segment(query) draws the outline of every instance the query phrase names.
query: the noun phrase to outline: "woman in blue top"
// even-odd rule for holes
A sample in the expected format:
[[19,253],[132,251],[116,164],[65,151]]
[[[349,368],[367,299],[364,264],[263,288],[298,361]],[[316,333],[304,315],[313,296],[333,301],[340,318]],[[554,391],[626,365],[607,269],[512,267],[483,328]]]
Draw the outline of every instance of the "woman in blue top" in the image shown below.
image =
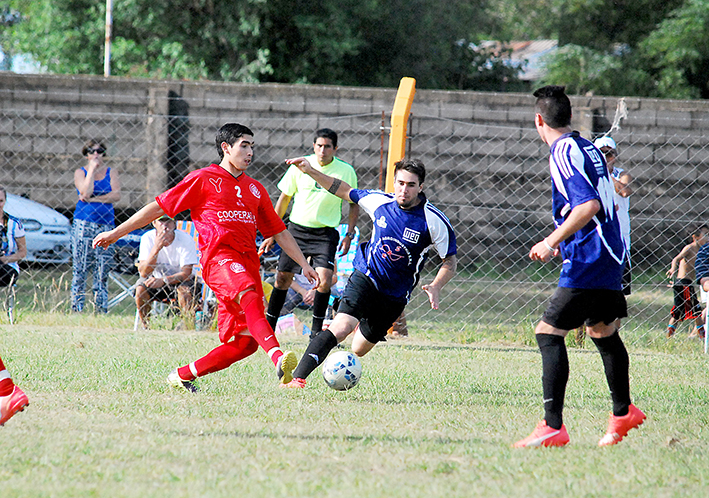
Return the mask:
[[87,166],[75,169],[74,182],[79,197],[74,214],[72,226],[72,241],[73,273],[71,291],[72,296],[71,311],[82,312],[84,307],[85,291],[88,271],[93,269],[93,290],[96,310],[103,313],[107,312],[108,294],[108,276],[113,260],[113,249],[92,248],[92,241],[97,234],[115,227],[113,203],[120,199],[120,182],[117,172],[106,166],[103,160],[107,150],[99,140],[91,140],[82,148],[82,153],[87,159]]
[[0,287],[5,287],[15,283],[19,274],[19,267],[18,262],[26,257],[27,252],[24,228],[20,220],[4,211],[6,200],[6,191],[4,187],[0,186]]

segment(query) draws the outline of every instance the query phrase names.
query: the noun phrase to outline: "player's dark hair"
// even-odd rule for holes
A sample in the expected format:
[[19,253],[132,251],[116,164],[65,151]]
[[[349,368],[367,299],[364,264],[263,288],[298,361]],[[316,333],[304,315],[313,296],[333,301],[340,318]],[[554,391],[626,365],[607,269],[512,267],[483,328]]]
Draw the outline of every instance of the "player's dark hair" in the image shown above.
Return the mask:
[[709,232],[709,227],[705,224],[701,224],[703,225],[697,225],[690,235],[693,237],[700,237],[702,231],[706,231]]
[[315,143],[318,138],[323,138],[330,139],[334,148],[337,148],[338,139],[338,135],[334,130],[327,128],[323,128],[316,131],[313,143]]
[[549,85],[536,90],[532,95],[537,98],[535,108],[535,112],[541,115],[545,123],[552,128],[562,128],[570,125],[572,114],[571,104],[569,99],[565,92],[565,86]]
[[249,135],[253,136],[253,132],[247,127],[243,125],[235,123],[227,123],[218,130],[215,140],[216,146],[220,160],[223,159],[224,153],[221,147],[221,143],[225,142],[231,146],[235,144],[238,139],[244,135]]
[[413,173],[417,175],[419,179],[419,185],[424,183],[426,174],[425,167],[422,161],[415,159],[403,159],[395,163],[395,167],[394,171],[395,175],[399,170],[404,170]]

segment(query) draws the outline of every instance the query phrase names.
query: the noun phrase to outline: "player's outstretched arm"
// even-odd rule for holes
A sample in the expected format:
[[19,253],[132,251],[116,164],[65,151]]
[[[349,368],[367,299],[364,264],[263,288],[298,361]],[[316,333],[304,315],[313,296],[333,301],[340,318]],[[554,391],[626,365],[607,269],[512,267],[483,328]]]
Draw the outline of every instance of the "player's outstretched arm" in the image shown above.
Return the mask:
[[297,158],[288,159],[284,161],[288,164],[293,164],[304,173],[310,176],[325,189],[329,192],[349,202],[351,201],[349,194],[352,189],[351,186],[339,179],[334,178],[319,171],[314,168],[305,157],[299,157]]
[[430,284],[422,285],[422,289],[427,293],[429,300],[432,309],[438,309],[440,301],[440,290],[452,279],[456,272],[457,264],[457,259],[456,255],[451,255],[444,259],[441,266],[434,279]]
[[280,232],[273,237],[278,244],[282,249],[289,256],[300,266],[301,266],[303,275],[313,284],[317,287],[319,284],[319,278],[317,273],[308,263],[294,238],[287,229]]
[[105,248],[127,234],[136,229],[141,228],[147,225],[164,214],[164,212],[157,202],[153,201],[142,208],[127,220],[112,230],[100,233],[93,239],[93,248],[100,247]]

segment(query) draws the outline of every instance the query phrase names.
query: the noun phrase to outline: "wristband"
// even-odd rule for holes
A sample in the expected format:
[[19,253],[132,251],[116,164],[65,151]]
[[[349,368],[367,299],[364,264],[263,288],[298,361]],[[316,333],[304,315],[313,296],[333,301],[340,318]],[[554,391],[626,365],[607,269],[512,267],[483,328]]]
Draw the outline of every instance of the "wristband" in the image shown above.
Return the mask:
[[543,242],[545,246],[549,251],[551,253],[552,253],[556,250],[550,246],[545,238],[544,240],[543,238]]
[[344,235],[345,237],[354,238],[355,234],[355,232],[348,232]]

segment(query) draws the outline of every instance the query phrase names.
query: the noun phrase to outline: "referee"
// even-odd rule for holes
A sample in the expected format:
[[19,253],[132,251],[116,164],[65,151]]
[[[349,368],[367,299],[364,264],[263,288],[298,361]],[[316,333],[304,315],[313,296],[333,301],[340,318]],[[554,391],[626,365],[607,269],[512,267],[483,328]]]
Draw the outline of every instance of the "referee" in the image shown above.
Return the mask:
[[[359,205],[349,202],[349,208],[347,233],[338,247],[339,237],[336,227],[340,224],[342,213],[342,200],[321,187],[309,176],[303,173],[292,164],[278,185],[281,193],[275,207],[277,214],[283,218],[291,201],[293,202],[288,228],[305,256],[319,275],[320,283],[314,295],[311,339],[321,331],[329,301],[335,260],[338,248],[344,255],[349,250],[359,212]],[[356,187],[357,177],[353,167],[335,156],[338,145],[337,132],[324,127],[316,131],[313,145],[314,153],[305,158],[316,170]],[[270,298],[266,319],[274,329],[295,274],[301,271],[300,266],[282,251],[278,264],[274,288]],[[266,239],[259,250],[267,252],[273,244],[272,239]]]

